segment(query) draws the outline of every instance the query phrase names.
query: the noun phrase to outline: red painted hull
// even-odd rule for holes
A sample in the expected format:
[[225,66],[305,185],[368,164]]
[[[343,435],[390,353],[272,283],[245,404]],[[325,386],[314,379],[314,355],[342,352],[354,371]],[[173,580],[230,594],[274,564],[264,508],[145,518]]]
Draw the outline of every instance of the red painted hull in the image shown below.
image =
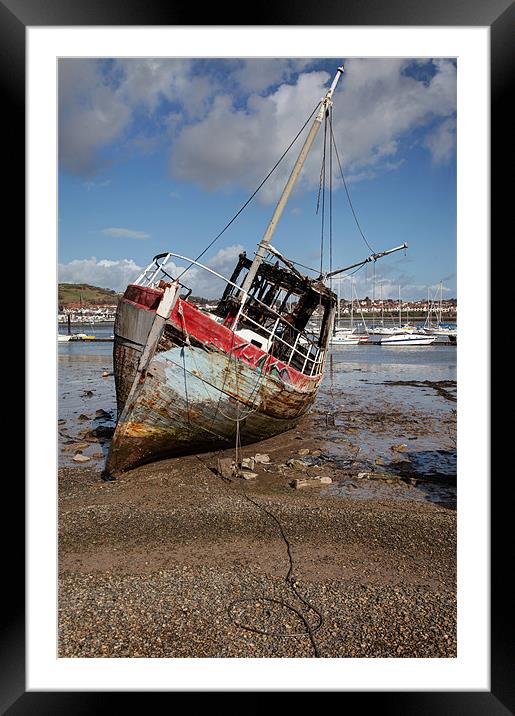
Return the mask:
[[270,437],[293,427],[312,405],[323,375],[309,376],[266,353],[191,304],[179,298],[166,322],[164,330],[143,379],[136,370],[163,291],[130,285],[119,305],[115,325],[114,366],[119,418],[108,458],[107,469],[113,475],[143,463],[175,455],[227,448],[235,444],[238,421],[242,444],[250,443]]

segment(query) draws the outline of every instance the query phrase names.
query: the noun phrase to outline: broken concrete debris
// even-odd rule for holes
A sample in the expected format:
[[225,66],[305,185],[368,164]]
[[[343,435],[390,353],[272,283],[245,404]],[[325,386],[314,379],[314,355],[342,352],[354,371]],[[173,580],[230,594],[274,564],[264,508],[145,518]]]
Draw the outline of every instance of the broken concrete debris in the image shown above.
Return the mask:
[[298,489],[306,487],[318,487],[324,484],[332,484],[332,479],[327,476],[320,477],[316,476],[314,477],[295,479],[290,482],[290,484],[294,489]]

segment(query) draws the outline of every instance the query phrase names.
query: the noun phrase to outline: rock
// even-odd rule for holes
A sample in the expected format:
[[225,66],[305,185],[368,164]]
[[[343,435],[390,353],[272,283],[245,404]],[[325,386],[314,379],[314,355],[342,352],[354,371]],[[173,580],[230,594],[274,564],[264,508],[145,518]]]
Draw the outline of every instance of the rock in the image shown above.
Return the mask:
[[114,433],[115,429],[114,427],[106,426],[97,426],[97,427],[87,431],[84,433],[84,437],[89,438],[107,438],[112,437],[113,433]]
[[254,458],[250,457],[251,458],[243,458],[241,462],[242,468],[250,470],[254,469],[255,462]]
[[369,478],[371,475],[371,473],[367,472],[361,472],[357,474],[357,479],[362,479]]
[[312,478],[293,479],[289,484],[296,489],[307,487],[318,487],[322,484],[328,484],[332,482],[331,478],[312,477]]
[[223,478],[231,480],[234,475],[234,461],[230,458],[218,458],[218,472]]
[[247,480],[252,480],[257,478],[259,474],[245,470],[241,472],[239,476],[244,479]]
[[97,411],[96,409],[95,416],[98,417],[102,417],[107,419],[111,419],[112,418],[112,414],[102,409],[98,409]]
[[254,456],[254,461],[257,463],[262,463],[267,464],[265,463],[270,463],[270,458],[268,454],[259,454],[259,453]]
[[88,391],[84,391],[83,396],[86,397],[92,397],[93,395],[93,391],[89,390]]
[[77,453],[72,459],[76,462],[82,463],[90,461],[91,459],[90,457]]
[[319,457],[322,455],[322,451],[318,449],[316,450],[311,451],[311,455],[314,457]]
[[393,451],[398,452],[402,452],[408,450],[408,446],[405,444],[395,444],[397,445],[393,445],[389,448]]
[[295,469],[304,470],[308,467],[310,466],[310,464],[303,461],[293,458],[291,458],[287,460],[286,464],[287,466]]
[[375,461],[375,464],[381,466],[385,464],[383,459],[381,457],[377,457]]
[[102,376],[103,378],[108,377],[113,375],[114,374],[107,371],[104,371],[102,374]]
[[294,489],[298,489],[309,486],[310,480],[306,479],[294,479],[294,480],[290,482],[290,484]]
[[398,480],[398,479],[397,475],[391,473],[383,472],[374,472],[369,474],[369,479],[380,480],[391,481],[393,482]]
[[307,455],[310,453],[310,449],[306,448],[298,450],[298,454],[302,456]]
[[83,413],[78,416],[79,421],[80,420],[89,420],[90,418],[90,416],[86,414]]

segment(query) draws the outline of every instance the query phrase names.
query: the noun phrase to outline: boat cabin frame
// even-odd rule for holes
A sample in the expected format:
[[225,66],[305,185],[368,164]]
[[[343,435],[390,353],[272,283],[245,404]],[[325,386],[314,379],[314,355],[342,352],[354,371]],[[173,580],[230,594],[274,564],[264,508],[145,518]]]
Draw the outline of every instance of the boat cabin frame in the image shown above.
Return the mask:
[[[226,283],[225,289],[214,311],[208,314],[215,320],[233,331],[236,336],[246,340],[289,366],[308,376],[317,376],[323,373],[329,337],[331,333],[336,309],[337,297],[321,280],[309,278],[290,268],[281,267],[278,262],[262,261],[254,277],[249,292],[242,288],[252,262],[242,251],[230,279],[193,259],[171,252],[157,254],[134,283],[143,287],[162,288],[167,282],[177,280],[165,269],[171,257],[190,263],[188,268],[194,265],[204,270]],[[309,320],[317,309],[322,313],[319,333],[306,330]],[[186,301],[191,294],[191,289],[179,282],[186,293],[180,297]]]

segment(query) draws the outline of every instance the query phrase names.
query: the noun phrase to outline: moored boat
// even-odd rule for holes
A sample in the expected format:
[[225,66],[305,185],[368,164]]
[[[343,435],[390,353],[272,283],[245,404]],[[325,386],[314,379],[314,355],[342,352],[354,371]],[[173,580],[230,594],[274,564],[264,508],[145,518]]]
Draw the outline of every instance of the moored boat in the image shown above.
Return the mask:
[[436,337],[427,335],[420,333],[398,333],[396,334],[382,336],[379,340],[379,345],[384,346],[425,346],[430,345],[436,341]]
[[345,332],[340,333],[338,332],[331,336],[330,341],[330,345],[357,345],[361,343],[365,342],[367,337],[362,337]]

